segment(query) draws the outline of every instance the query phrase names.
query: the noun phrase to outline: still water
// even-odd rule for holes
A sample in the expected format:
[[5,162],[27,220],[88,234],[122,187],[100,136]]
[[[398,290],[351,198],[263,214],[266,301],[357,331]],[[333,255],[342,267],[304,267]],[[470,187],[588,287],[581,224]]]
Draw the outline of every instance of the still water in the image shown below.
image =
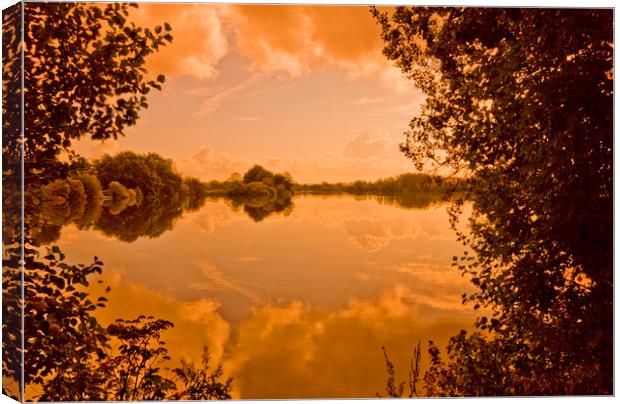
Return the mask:
[[242,212],[234,212],[224,201],[208,201],[201,210],[185,215],[175,223],[174,228],[155,239],[142,238],[130,244],[107,237],[95,230],[81,231],[71,226],[64,228],[59,243],[71,263],[90,262],[95,252],[104,263],[104,283],[111,286],[108,306],[100,311],[99,320],[106,324],[118,318],[131,319],[143,313],[172,321],[176,326],[163,335],[172,357],[199,360],[202,346],[208,346],[215,361],[223,364],[226,374],[233,377],[234,398],[284,398],[371,397],[384,392],[386,379],[385,364],[381,347],[385,346],[396,367],[397,377],[405,382],[413,347],[421,340],[423,349],[429,339],[444,347],[449,337],[472,325],[476,313],[461,304],[461,294],[472,290],[470,284],[450,264],[454,255],[460,255],[463,250],[449,224],[445,205],[436,205],[423,209],[408,209],[350,197],[304,197],[295,198],[293,211],[287,216],[270,216],[257,224]]

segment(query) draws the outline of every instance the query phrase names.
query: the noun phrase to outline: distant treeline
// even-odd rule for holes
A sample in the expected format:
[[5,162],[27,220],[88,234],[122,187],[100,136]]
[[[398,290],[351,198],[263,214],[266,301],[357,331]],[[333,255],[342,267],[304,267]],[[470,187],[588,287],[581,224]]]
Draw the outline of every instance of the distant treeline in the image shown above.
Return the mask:
[[83,158],[74,163],[68,176],[28,190],[28,195],[36,213],[30,222],[33,226],[32,233],[35,239],[42,243],[49,243],[58,239],[62,226],[72,223],[83,229],[94,228],[106,234],[127,242],[133,241],[140,237],[155,237],[172,228],[174,220],[181,215],[183,211],[192,211],[202,207],[207,196],[205,184],[194,178],[181,176],[175,169],[172,160],[166,159],[154,153],[138,154],[131,152],[123,152],[112,156],[104,155],[101,159],[89,162]]
[[273,213],[289,214],[293,207],[292,199],[294,191],[294,183],[292,177],[289,173],[272,173],[259,165],[255,165],[244,174],[234,173],[225,181],[211,181],[205,184],[207,194],[211,197],[222,197],[228,199],[232,209],[238,209],[243,208],[244,212],[257,223]]
[[207,192],[211,195],[219,195],[232,197],[239,196],[292,199],[294,183],[292,177],[289,173],[272,173],[259,165],[255,165],[242,176],[238,173],[233,173],[226,181],[209,181],[206,185]]
[[465,186],[450,178],[420,174],[405,174],[375,181],[357,181],[350,183],[296,184],[289,173],[274,173],[256,164],[244,174],[234,173],[226,180],[203,182],[195,178],[183,176],[177,172],[172,161],[154,153],[142,154],[126,151],[113,156],[105,155],[101,158],[90,162],[84,159],[75,161],[66,177],[52,180],[27,192],[37,214],[29,221],[32,225],[31,233],[35,239],[44,244],[53,242],[60,237],[62,226],[72,223],[82,229],[95,229],[125,242],[131,242],[141,237],[154,238],[173,228],[174,223],[183,213],[200,209],[208,198],[222,198],[235,210],[242,209],[251,218],[257,222],[273,214],[289,214],[293,208],[293,194],[318,194],[325,195],[348,194],[374,198],[380,202],[406,207],[418,208],[425,207],[453,193],[465,190]]
[[296,193],[307,194],[342,194],[365,195],[388,196],[409,195],[420,193],[447,194],[451,192],[462,192],[466,190],[466,184],[453,178],[414,173],[410,173],[382,179],[374,181],[364,181],[360,180],[348,183],[339,182],[337,183],[295,184],[294,189]]
[[259,166],[254,166],[243,175],[233,174],[229,180],[222,182],[214,181],[206,183],[192,177],[184,177],[175,170],[173,162],[154,153],[140,154],[127,151],[111,156],[105,155],[100,159],[90,162],[84,159],[75,160],[67,177],[50,180],[47,184],[30,187],[26,193],[33,208],[30,219],[32,238],[45,245],[59,239],[63,225],[73,224],[82,229],[95,229],[125,242],[131,242],[141,237],[154,238],[173,228],[174,223],[183,213],[200,209],[208,197],[224,197],[233,209],[242,209],[256,222],[274,213],[288,214],[292,208],[293,183],[289,174],[273,174]]

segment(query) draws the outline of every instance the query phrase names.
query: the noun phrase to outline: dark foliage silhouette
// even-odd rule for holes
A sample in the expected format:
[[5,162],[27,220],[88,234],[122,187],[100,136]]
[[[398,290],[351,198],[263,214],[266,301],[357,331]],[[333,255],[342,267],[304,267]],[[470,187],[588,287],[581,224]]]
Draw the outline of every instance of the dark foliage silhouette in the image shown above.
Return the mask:
[[[96,257],[91,265],[69,264],[57,246],[42,248],[41,243],[56,240],[62,225],[73,223],[83,228],[99,223],[103,212],[117,214],[142,203],[142,191],[111,180],[103,186],[90,164],[71,150],[72,141],[85,137],[102,140],[122,136],[126,127],[135,124],[140,110],[147,107],[146,95],[152,88],[160,90],[165,78],[160,74],[155,81],[146,79],[145,58],[172,40],[168,23],[151,29],[138,27],[128,21],[129,11],[136,4],[26,3],[24,7],[25,23],[24,65],[25,137],[21,140],[19,74],[20,5],[3,11],[3,89],[3,146],[3,393],[19,400],[70,401],[132,400],[203,397],[208,398],[230,398],[231,380],[221,381],[223,371],[219,367],[213,372],[208,371],[208,356],[197,366],[185,364],[166,373],[161,366],[170,364],[161,333],[174,325],[168,321],[141,316],[134,320],[119,320],[107,327],[99,323],[96,314],[98,308],[105,307],[106,296],[90,296],[89,284],[101,281],[102,263]],[[170,172],[168,161],[151,157],[149,161],[159,175],[160,191],[173,184],[181,187],[181,192],[199,199],[198,188],[185,185]],[[189,375],[191,370],[208,381],[198,384]],[[22,196],[21,176],[27,177],[25,192]],[[20,216],[23,196],[24,222]],[[25,386],[19,384],[23,374]]]
[[[172,369],[173,377],[168,377],[161,366],[169,363],[170,358],[161,334],[174,325],[168,321],[142,316],[134,320],[118,320],[106,327],[99,323],[96,316],[96,310],[106,306],[106,296],[93,297],[88,291],[89,283],[100,282],[104,264],[96,258],[90,265],[69,265],[58,246],[49,247],[44,256],[27,238],[24,252],[24,288],[26,295],[23,301],[24,319],[24,373],[28,396],[35,400],[50,401],[76,401],[189,399],[200,396],[212,399],[230,398],[231,380],[222,380],[223,371],[220,366],[210,373],[207,355],[198,366],[182,361],[180,367]],[[21,348],[4,357],[3,371],[18,381],[21,376]],[[21,301],[13,302],[14,289],[20,288],[19,278],[4,277],[3,282],[3,298],[7,300],[8,307],[22,307]],[[3,264],[5,271],[20,272],[20,249],[8,249]],[[19,321],[19,311],[7,310],[6,325]],[[11,328],[4,328],[3,344],[14,343],[15,335],[10,333]],[[19,393],[5,391],[18,398]],[[200,384],[195,380],[200,377],[204,379]]]
[[[425,378],[429,395],[489,395],[612,394],[612,256],[612,219],[613,15],[611,10],[561,9],[399,8],[390,15],[372,10],[382,29],[386,55],[428,96],[420,114],[412,120],[402,149],[418,168],[448,167],[469,178],[475,211],[469,223],[469,235],[459,233],[459,240],[474,251],[474,255],[455,257],[455,267],[472,278],[479,291],[463,300],[494,309],[491,319],[479,318],[477,333],[454,336],[445,361],[433,345],[430,352],[434,362]],[[452,214],[455,219],[461,206],[455,203]]]
[[85,3],[26,3],[24,14],[25,22],[24,75],[24,109],[29,112],[25,116],[25,157],[31,167],[42,164],[53,162],[61,151],[69,151],[72,140],[87,136],[93,139],[102,140],[123,136],[125,128],[136,123],[141,109],[148,106],[146,96],[151,89],[160,89],[165,79],[161,74],[156,80],[147,80],[145,66],[146,57],[171,41],[170,26],[147,28],[138,27],[128,19],[131,8],[137,4],[110,3],[103,7]]

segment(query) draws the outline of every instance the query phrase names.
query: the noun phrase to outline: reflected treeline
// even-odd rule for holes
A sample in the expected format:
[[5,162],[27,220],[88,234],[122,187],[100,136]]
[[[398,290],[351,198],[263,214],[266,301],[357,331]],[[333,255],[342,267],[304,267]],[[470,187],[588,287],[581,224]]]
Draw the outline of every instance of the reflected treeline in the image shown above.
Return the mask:
[[300,194],[323,195],[343,194],[367,197],[378,201],[383,204],[388,204],[408,208],[425,208],[436,202],[452,200],[456,197],[464,197],[468,188],[468,183],[454,178],[417,173],[408,173],[393,177],[385,178],[374,181],[364,181],[360,180],[349,183],[337,183],[295,184],[295,191]]
[[174,227],[175,222],[183,213],[199,210],[207,200],[224,200],[232,210],[243,212],[255,222],[259,222],[272,215],[289,215],[294,208],[293,197],[295,193],[310,195],[352,195],[358,199],[371,199],[383,204],[416,209],[425,208],[437,202],[444,202],[456,195],[463,196],[465,188],[454,180],[419,174],[406,174],[373,182],[358,181],[350,184],[295,184],[289,173],[273,173],[256,164],[243,175],[234,172],[227,181],[212,181],[204,183],[194,178],[184,178],[175,169],[172,162],[154,153],[138,154],[128,151],[112,156],[106,155],[92,163],[80,158],[74,163],[67,178],[54,180],[44,185],[27,187],[27,199],[32,205],[34,214],[29,218],[33,238],[42,244],[49,244],[59,239],[63,225],[74,224],[81,230],[92,229],[125,242],[132,242],[142,237],[155,238]]
[[152,153],[143,155],[130,152],[123,152],[113,156],[107,155],[91,163],[81,159],[74,163],[67,178],[54,180],[44,185],[34,185],[26,188],[27,200],[31,203],[33,215],[30,219],[33,237],[43,244],[54,242],[59,238],[62,226],[73,223],[80,229],[96,229],[107,235],[126,242],[131,242],[141,237],[154,238],[173,228],[174,221],[185,211],[189,211],[199,208],[204,202],[206,195],[203,184],[192,178],[184,178],[176,172],[171,161]]
[[232,210],[245,212],[252,220],[258,222],[273,214],[289,215],[292,210],[292,180],[290,175],[274,174],[258,166],[252,167],[243,177],[234,173],[229,181],[204,183],[194,178],[185,178],[175,171],[172,161],[153,153],[141,154],[123,152],[113,156],[106,155],[92,163],[80,158],[71,166],[69,177],[62,179],[55,179],[45,184],[37,184],[27,187],[26,198],[31,208],[29,219],[32,237],[42,244],[49,244],[59,239],[63,225],[74,224],[80,229],[93,229],[125,242],[132,242],[142,237],[155,238],[173,228],[175,222],[184,213],[200,209],[208,198],[224,198]]
[[281,214],[288,216],[294,207],[292,202],[294,182],[290,173],[273,173],[256,164],[242,176],[238,173],[234,173],[225,181],[212,181],[206,184],[207,191],[210,197],[224,197],[233,210],[238,211],[242,209],[253,221],[258,222],[273,214]]

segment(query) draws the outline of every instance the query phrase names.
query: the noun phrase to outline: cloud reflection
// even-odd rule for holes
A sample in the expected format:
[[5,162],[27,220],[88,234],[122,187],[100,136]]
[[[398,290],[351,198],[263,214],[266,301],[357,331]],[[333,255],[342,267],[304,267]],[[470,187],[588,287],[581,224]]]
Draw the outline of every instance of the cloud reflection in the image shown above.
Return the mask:
[[255,309],[250,317],[239,325],[235,342],[228,349],[224,365],[234,375],[237,396],[250,399],[267,398],[357,397],[371,397],[384,390],[386,378],[381,346],[386,346],[395,362],[398,373],[404,380],[412,348],[419,339],[423,341],[431,339],[443,344],[449,336],[471,323],[471,317],[461,312],[429,316],[428,301],[420,301],[421,296],[402,286],[397,286],[376,300],[352,300],[343,310],[331,311],[294,301],[279,307],[266,305]]

